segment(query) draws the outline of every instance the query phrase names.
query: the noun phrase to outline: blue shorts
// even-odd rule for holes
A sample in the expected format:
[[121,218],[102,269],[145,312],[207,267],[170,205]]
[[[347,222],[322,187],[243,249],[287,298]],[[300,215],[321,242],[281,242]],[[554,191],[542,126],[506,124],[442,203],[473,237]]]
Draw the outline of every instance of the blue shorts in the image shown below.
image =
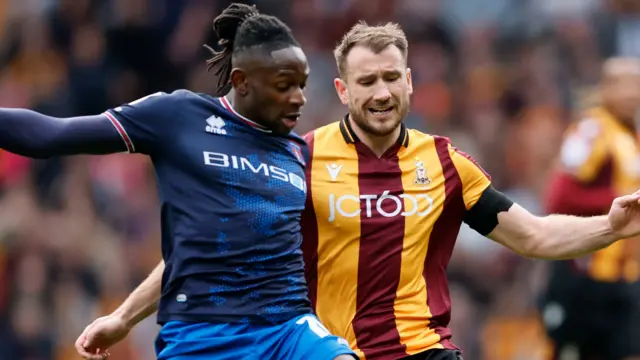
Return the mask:
[[329,333],[315,316],[309,314],[300,316],[282,324],[274,326],[264,325],[236,324],[187,323],[174,321],[166,323],[162,328],[156,340],[156,352],[158,360],[208,360],[212,359],[221,360],[230,359],[291,360],[331,360],[340,355],[352,355],[354,359],[358,359],[357,355],[351,350],[345,340]]

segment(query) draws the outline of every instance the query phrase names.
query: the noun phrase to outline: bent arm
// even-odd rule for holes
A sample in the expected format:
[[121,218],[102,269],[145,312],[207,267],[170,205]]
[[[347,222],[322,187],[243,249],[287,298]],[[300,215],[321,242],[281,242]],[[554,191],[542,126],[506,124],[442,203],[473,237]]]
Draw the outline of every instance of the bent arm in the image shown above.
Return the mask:
[[106,115],[98,115],[67,118],[59,118],[47,116],[30,110],[0,108],[0,148],[19,155],[35,158],[82,154],[106,154],[126,151],[127,148],[119,132]]
[[148,317],[152,314],[157,311],[158,302],[161,296],[161,287],[162,277],[165,267],[164,261],[161,261],[145,280],[132,292],[119,308],[115,310],[113,314],[122,318],[129,328],[133,328],[137,324]]

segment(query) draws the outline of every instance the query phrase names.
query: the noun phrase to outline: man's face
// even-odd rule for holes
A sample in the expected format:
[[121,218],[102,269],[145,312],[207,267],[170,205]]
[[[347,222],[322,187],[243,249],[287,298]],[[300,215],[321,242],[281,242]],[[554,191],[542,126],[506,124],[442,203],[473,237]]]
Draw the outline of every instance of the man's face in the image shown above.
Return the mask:
[[252,119],[269,128],[276,134],[286,135],[296,126],[301,109],[306,102],[303,92],[309,73],[309,68],[305,54],[299,47],[290,47],[279,50],[273,51],[267,60],[256,61],[244,71],[246,91],[246,100],[249,105]]
[[385,136],[391,134],[400,124],[409,111],[412,88],[410,69],[408,69],[403,54],[396,46],[390,45],[378,54],[363,46],[356,46],[350,51],[345,60],[345,69],[344,79],[336,79],[334,83],[339,96],[343,104],[348,105],[351,118],[360,129],[367,133],[377,136]]
[[603,96],[617,114],[621,116],[623,120],[632,123],[636,113],[640,107],[640,74],[631,74],[618,75],[607,81],[604,87],[604,91]]

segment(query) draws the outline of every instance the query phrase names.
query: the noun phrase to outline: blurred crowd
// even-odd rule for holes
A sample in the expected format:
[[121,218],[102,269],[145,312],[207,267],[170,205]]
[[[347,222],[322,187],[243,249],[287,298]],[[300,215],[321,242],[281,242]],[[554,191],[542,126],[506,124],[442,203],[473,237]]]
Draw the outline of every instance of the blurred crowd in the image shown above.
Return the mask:
[[[312,70],[303,117],[298,129],[301,133],[339,119],[345,111],[331,85],[336,72],[331,50],[343,33],[358,20],[401,23],[409,38],[414,85],[413,106],[407,122],[410,127],[451,137],[455,145],[473,155],[492,174],[495,185],[533,212],[540,213],[540,199],[565,126],[591,101],[603,58],[615,55],[640,56],[640,2],[627,0],[255,0],[260,10],[280,17],[291,26],[307,54]],[[159,260],[159,215],[154,176],[147,158],[136,155],[85,156],[32,160],[1,152],[0,161],[0,360],[74,360],[73,342],[91,320],[114,309]],[[214,89],[212,75],[206,73],[204,44],[215,44],[211,21],[229,2],[218,0],[0,0],[0,107],[25,107],[58,117],[95,114],[153,92],[184,88],[207,93]],[[463,228],[450,268],[454,341],[465,349],[466,359],[543,359],[547,348],[537,316],[536,300],[544,281],[545,263],[522,259]],[[153,340],[158,330],[154,317],[141,324],[122,345],[111,350],[113,360],[154,359]]]

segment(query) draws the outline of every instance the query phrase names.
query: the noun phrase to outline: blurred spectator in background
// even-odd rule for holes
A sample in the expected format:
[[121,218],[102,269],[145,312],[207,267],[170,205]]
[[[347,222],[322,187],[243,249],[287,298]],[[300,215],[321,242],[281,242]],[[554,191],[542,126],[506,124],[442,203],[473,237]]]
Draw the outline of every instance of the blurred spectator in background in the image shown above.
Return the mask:
[[[601,358],[609,360],[627,360],[640,358],[640,253],[636,239],[626,239],[581,259],[554,262],[550,269],[549,279],[542,306],[542,316],[545,327],[554,342],[556,355],[560,359],[569,357],[586,358]],[[578,121],[568,130],[560,152],[558,165],[548,187],[546,206],[549,212],[588,216],[603,215],[609,212],[610,204],[617,196],[640,189],[640,146],[636,127],[637,115],[640,108],[640,60],[631,58],[611,58],[604,62],[602,80],[598,89],[599,104],[585,111]]]

